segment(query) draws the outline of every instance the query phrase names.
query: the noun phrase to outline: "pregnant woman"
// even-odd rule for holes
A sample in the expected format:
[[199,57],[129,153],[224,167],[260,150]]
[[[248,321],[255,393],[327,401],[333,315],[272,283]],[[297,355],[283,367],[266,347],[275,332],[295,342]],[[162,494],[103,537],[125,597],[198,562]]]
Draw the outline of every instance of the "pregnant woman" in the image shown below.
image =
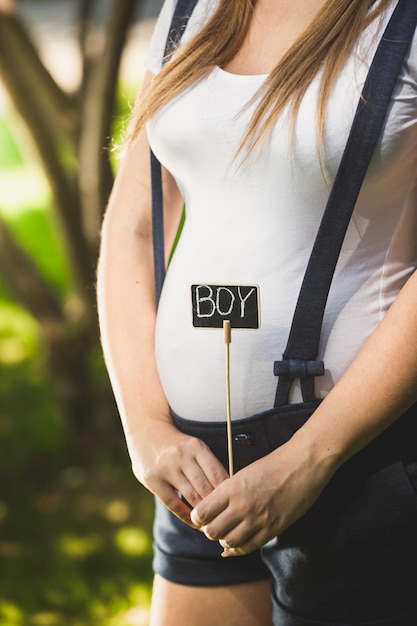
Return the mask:
[[[131,120],[130,134],[104,221],[98,276],[98,301],[103,347],[136,478],[156,496],[154,583],[151,626],[315,626],[362,625],[415,626],[417,619],[414,597],[417,584],[417,337],[417,37],[411,37],[393,90],[383,125],[346,233],[325,308],[315,367],[294,358],[281,361],[309,258],[341,159],[371,63],[391,16],[406,4],[399,0],[198,0],[172,58],[164,64],[164,50],[177,2],[166,0],[156,26],[147,61],[147,74]],[[205,303],[209,313],[227,308],[214,286],[226,286],[236,298],[250,296],[246,286],[254,287],[259,324],[244,330],[232,330],[231,363],[231,409],[243,455],[254,448],[254,461],[242,463],[230,477],[213,441],[212,433],[225,423],[224,345],[221,331],[193,323],[192,309]],[[185,223],[171,259],[158,305],[154,286],[149,145],[162,166],[165,245],[168,260],[185,204]],[[274,429],[301,409],[310,415],[281,445],[272,445],[269,428],[272,406],[284,404],[286,417],[275,417]],[[306,310],[302,321],[306,330],[314,311]]]

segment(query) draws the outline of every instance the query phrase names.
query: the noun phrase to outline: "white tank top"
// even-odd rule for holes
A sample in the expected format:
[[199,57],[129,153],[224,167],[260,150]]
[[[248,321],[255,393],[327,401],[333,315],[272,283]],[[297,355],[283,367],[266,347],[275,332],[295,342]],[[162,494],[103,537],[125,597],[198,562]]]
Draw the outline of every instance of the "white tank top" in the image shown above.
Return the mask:
[[[292,143],[287,115],[284,111],[264,149],[241,164],[232,161],[254,106],[246,106],[266,77],[235,75],[218,68],[175,99],[151,120],[147,129],[152,150],[175,178],[186,204],[186,223],[167,274],[158,310],[156,334],[157,363],[164,390],[172,409],[185,419],[225,420],[225,348],[222,330],[192,326],[191,285],[256,285],[259,289],[260,325],[258,330],[233,330],[230,350],[231,368],[232,419],[242,418],[272,407],[277,383],[272,364],[282,357],[305,268],[348,134],[364,80],[382,30],[391,15],[392,8],[368,27],[335,85],[328,104],[323,156],[324,176],[319,163],[316,132],[316,114],[319,79],[314,80],[301,103]],[[324,397],[332,388],[386,312],[417,264],[417,37],[399,78],[382,138],[377,147],[350,224],[327,303],[318,358],[325,360],[325,375],[316,379],[316,397]],[[149,70],[158,71],[175,0],[167,0],[158,21],[148,59]],[[197,31],[217,4],[211,0],[200,0],[185,34],[185,39]],[[201,303],[207,311],[216,308],[216,292],[200,291]],[[301,400],[297,385],[292,393],[292,402]]]

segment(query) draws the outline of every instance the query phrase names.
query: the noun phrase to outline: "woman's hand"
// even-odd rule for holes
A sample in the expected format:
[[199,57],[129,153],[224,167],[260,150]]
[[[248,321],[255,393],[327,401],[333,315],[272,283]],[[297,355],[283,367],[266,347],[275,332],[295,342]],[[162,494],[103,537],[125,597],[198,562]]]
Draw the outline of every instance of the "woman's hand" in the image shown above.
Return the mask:
[[130,449],[134,474],[142,484],[162,501],[167,508],[189,526],[194,526],[190,520],[191,508],[182,500],[181,495],[193,508],[229,477],[227,472],[205,443],[199,439],[187,435],[177,430],[173,424],[167,421],[156,420],[150,424],[143,435],[137,443],[134,450]]
[[240,556],[254,551],[285,530],[302,516],[310,508],[326,485],[334,472],[331,468],[333,464],[327,461],[316,462],[309,453],[308,449],[291,440],[267,456],[248,466],[223,483],[194,508],[191,514],[191,520],[209,539],[219,541],[224,549],[223,556]]

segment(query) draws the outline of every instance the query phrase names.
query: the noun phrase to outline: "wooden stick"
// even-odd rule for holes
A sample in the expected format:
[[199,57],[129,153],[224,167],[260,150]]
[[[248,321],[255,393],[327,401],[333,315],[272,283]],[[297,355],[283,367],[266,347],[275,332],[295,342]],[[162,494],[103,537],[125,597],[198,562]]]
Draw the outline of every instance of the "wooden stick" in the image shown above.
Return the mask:
[[234,472],[233,453],[233,438],[232,431],[231,410],[230,377],[230,354],[231,332],[231,325],[230,321],[223,321],[224,341],[226,348],[226,397],[227,419],[227,437],[228,451],[229,475],[233,476]]

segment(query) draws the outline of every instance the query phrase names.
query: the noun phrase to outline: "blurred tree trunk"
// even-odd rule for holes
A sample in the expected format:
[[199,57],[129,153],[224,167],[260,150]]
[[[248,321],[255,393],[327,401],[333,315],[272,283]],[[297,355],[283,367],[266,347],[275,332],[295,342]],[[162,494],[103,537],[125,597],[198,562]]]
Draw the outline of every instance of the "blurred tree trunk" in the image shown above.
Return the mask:
[[107,378],[95,376],[91,366],[92,357],[100,350],[95,307],[95,273],[102,217],[113,182],[113,176],[108,151],[120,62],[129,28],[139,0],[111,0],[102,37],[94,37],[95,45],[91,45],[97,1],[79,0],[80,47],[83,61],[83,76],[77,93],[67,94],[56,82],[43,64],[30,36],[16,11],[17,1],[0,0],[0,77],[14,105],[30,132],[51,188],[55,210],[59,220],[72,272],[74,287],[70,298],[78,300],[77,313],[69,313],[67,304],[35,266],[32,260],[16,241],[6,223],[0,219],[0,277],[13,295],[36,319],[49,353],[50,368],[58,399],[70,417],[78,452],[91,442],[110,435],[111,423],[116,425],[114,401]]

